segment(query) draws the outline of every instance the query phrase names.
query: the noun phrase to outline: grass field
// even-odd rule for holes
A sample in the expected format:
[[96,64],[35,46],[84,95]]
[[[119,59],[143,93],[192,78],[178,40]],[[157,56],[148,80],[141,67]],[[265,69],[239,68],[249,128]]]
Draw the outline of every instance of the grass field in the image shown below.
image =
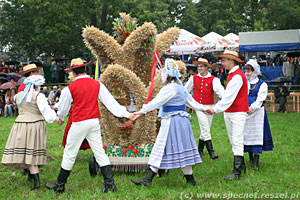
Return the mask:
[[[103,178],[99,176],[93,178],[89,176],[88,167],[88,162],[92,153],[90,150],[86,151],[80,151],[77,158],[76,163],[66,185],[66,192],[60,195],[46,189],[43,185],[47,182],[54,182],[59,172],[63,151],[63,147],[60,146],[65,125],[61,126],[54,124],[47,124],[48,138],[47,147],[48,165],[40,168],[41,189],[34,191],[30,191],[31,183],[27,181],[26,177],[21,175],[20,170],[11,169],[0,164],[0,199],[111,199],[206,199],[210,198],[221,199],[230,199],[234,198],[251,199],[273,199],[277,198],[292,199],[300,199],[300,113],[268,113],[275,149],[271,152],[264,152],[260,159],[260,171],[254,171],[249,163],[248,155],[245,154],[245,158],[247,167],[247,174],[243,175],[241,180],[229,182],[222,179],[232,171],[233,157],[228,139],[222,114],[215,115],[212,127],[212,136],[214,148],[217,155],[219,155],[219,159],[214,161],[210,160],[208,156],[202,158],[203,163],[193,167],[194,176],[198,185],[197,187],[192,187],[186,184],[180,169],[171,170],[169,174],[162,178],[154,178],[152,185],[148,187],[143,186],[139,187],[131,183],[129,179],[136,179],[141,178],[146,174],[130,174],[114,173],[115,182],[118,188],[118,192],[104,194],[99,191],[103,186]],[[10,130],[15,119],[14,117],[4,118],[0,117],[0,154],[2,155]],[[197,143],[200,132],[196,116],[192,115],[191,121]]]

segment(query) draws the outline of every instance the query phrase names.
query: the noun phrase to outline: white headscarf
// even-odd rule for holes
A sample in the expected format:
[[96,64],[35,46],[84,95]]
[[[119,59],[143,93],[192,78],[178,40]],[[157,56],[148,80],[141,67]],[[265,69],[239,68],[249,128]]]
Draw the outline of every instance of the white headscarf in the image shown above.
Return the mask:
[[261,75],[260,66],[257,62],[256,60],[252,59],[251,59],[245,64],[248,65],[248,64],[252,66],[254,70],[254,74],[257,78],[258,75]]
[[34,86],[40,86],[44,84],[45,82],[45,78],[43,76],[39,75],[32,75],[25,79],[23,83],[27,85],[26,86],[24,90],[20,99],[19,100],[19,104],[21,104],[21,103],[27,94],[28,94],[26,101],[27,102],[31,102],[33,94],[34,88]]
[[[167,77],[167,76],[176,77],[178,80],[181,76],[181,75],[178,69],[179,69],[179,68],[175,61],[172,59],[167,58],[165,61],[165,65],[162,69],[161,76],[162,80],[165,84]],[[173,67],[174,65],[176,69],[171,68]]]

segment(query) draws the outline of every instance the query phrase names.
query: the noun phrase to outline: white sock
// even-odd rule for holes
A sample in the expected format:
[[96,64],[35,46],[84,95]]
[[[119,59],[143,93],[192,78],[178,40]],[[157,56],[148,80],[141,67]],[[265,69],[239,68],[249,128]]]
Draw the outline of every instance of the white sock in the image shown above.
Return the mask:
[[187,166],[183,168],[181,168],[183,173],[185,174],[183,175],[192,175],[193,171],[192,173],[192,166]]

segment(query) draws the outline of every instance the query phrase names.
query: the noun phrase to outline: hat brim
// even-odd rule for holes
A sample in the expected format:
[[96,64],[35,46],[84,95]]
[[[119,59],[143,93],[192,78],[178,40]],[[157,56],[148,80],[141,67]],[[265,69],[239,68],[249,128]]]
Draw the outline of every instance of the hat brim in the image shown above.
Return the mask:
[[192,62],[194,63],[192,64],[196,64],[194,65],[199,64],[203,64],[209,67],[212,67],[212,64],[209,63],[196,60]]
[[240,58],[232,54],[216,54],[215,56],[223,58],[228,58],[236,61],[242,63],[244,63],[244,61]]
[[85,66],[91,63],[91,61],[80,65],[76,65],[68,69],[69,70],[73,70],[73,69]]
[[20,72],[19,71],[19,75],[23,75],[29,72],[38,70],[43,67],[37,67],[35,68],[30,69]]

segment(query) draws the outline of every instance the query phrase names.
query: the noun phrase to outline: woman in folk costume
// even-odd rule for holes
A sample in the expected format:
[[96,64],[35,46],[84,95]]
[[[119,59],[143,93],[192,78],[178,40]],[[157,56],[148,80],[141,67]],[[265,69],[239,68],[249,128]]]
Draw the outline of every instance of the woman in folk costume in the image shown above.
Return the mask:
[[268,88],[267,84],[258,78],[258,76],[260,73],[260,67],[255,59],[250,59],[245,66],[245,73],[248,80],[248,98],[249,110],[244,130],[244,152],[248,152],[249,154],[250,161],[253,162],[253,166],[254,170],[259,170],[259,156],[263,151],[269,151],[273,150],[274,145],[273,144],[271,132],[266,112],[264,108],[264,102],[267,96]]
[[44,94],[39,93],[40,87],[45,81],[44,77],[37,75],[32,75],[24,80],[25,87],[24,91],[20,92],[16,95],[16,102],[19,110],[19,114],[14,123],[7,141],[2,159],[2,163],[9,166],[19,168],[28,168],[33,179],[34,183],[32,190],[36,189],[40,187],[39,173],[38,166],[47,164],[46,145],[47,136],[45,120],[49,123],[51,123],[58,120],[57,116],[54,110],[51,109]]
[[143,114],[145,114],[160,107],[162,108],[161,121],[161,126],[152,151],[149,160],[150,167],[145,177],[139,180],[130,180],[137,185],[141,185],[142,184],[146,186],[150,185],[154,176],[155,176],[159,169],[168,169],[181,168],[183,172],[188,184],[196,185],[192,172],[192,165],[200,164],[202,162],[200,157],[189,120],[190,116],[185,110],[186,105],[196,110],[202,110],[203,106],[195,101],[186,91],[179,79],[181,74],[178,71],[171,68],[169,59],[167,59],[165,66],[162,70],[162,78],[166,85],[162,88],[154,99],[147,104],[143,105],[142,109],[134,114],[136,118]]

